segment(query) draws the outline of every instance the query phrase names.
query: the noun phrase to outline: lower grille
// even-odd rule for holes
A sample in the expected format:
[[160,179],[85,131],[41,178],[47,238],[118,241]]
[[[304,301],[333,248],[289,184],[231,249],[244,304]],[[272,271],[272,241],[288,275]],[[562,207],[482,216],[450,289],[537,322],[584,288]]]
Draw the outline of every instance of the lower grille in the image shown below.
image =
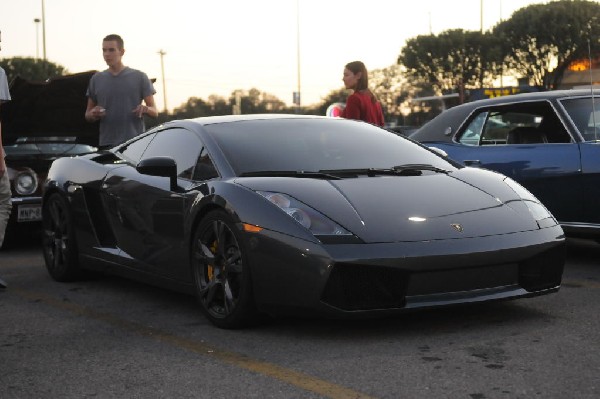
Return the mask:
[[533,292],[556,287],[560,285],[561,283],[565,260],[566,260],[566,246],[560,246],[537,255],[526,261],[520,263],[519,268],[519,285],[529,292]]
[[331,273],[322,297],[322,301],[337,308],[350,311],[355,310],[365,310],[399,308],[404,307],[406,290],[409,274],[398,269],[341,263],[335,265]]

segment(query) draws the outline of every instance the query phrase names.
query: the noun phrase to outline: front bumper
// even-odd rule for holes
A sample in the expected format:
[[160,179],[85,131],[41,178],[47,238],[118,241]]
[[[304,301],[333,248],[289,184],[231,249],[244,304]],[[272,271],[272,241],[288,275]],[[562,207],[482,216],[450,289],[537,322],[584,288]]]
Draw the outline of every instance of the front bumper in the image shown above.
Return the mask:
[[269,231],[250,237],[249,255],[257,306],[270,313],[278,313],[282,309],[325,313],[336,316],[354,316],[370,314],[402,312],[411,309],[541,295],[557,291],[560,287],[566,255],[564,234],[558,225],[544,229],[494,236],[446,240],[369,244],[320,245]]

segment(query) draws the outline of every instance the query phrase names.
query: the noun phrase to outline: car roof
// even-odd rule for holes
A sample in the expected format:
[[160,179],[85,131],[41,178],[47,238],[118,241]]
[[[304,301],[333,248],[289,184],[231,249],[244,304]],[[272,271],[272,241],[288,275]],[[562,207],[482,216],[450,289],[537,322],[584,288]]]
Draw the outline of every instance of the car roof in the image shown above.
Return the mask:
[[241,115],[230,115],[212,116],[189,119],[186,121],[202,125],[208,125],[213,124],[246,121],[259,120],[304,119],[331,119],[330,117],[315,115],[282,114],[243,114]]
[[600,89],[570,89],[523,93],[473,101],[469,102],[450,108],[437,116],[425,124],[410,136],[413,139],[421,142],[432,141],[450,141],[453,134],[445,135],[446,130],[450,128],[452,134],[456,131],[464,121],[467,116],[475,109],[490,106],[506,105],[523,102],[538,101],[556,101],[557,99],[570,98],[585,97],[593,95],[600,97]]

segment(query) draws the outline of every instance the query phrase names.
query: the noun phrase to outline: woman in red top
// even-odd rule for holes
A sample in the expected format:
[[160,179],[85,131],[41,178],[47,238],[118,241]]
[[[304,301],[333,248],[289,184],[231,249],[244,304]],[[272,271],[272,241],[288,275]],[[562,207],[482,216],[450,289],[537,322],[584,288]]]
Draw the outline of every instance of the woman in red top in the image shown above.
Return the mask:
[[384,126],[384,119],[381,105],[373,93],[368,89],[368,74],[364,63],[360,61],[354,61],[347,64],[344,69],[343,80],[345,87],[354,91],[347,99],[346,106],[341,115],[344,118],[360,120],[380,126]]

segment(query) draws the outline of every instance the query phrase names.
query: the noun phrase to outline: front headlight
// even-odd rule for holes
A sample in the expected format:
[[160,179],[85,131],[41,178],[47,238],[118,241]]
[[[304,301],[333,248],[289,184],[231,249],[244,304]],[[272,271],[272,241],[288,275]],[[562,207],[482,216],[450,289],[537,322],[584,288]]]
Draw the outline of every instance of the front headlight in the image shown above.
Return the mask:
[[25,169],[16,172],[16,174],[13,179],[13,187],[16,193],[23,196],[30,195],[36,192],[38,185],[38,179],[36,174],[33,170],[29,169]]
[[321,213],[309,206],[285,194],[273,192],[256,191],[272,203],[276,205],[297,222],[311,232],[314,236],[353,236],[351,233]]
[[505,177],[504,181],[521,199],[525,204],[529,211],[540,227],[546,227],[548,223],[544,220],[551,220],[553,225],[557,223],[554,217],[536,197],[524,187],[509,177]]

